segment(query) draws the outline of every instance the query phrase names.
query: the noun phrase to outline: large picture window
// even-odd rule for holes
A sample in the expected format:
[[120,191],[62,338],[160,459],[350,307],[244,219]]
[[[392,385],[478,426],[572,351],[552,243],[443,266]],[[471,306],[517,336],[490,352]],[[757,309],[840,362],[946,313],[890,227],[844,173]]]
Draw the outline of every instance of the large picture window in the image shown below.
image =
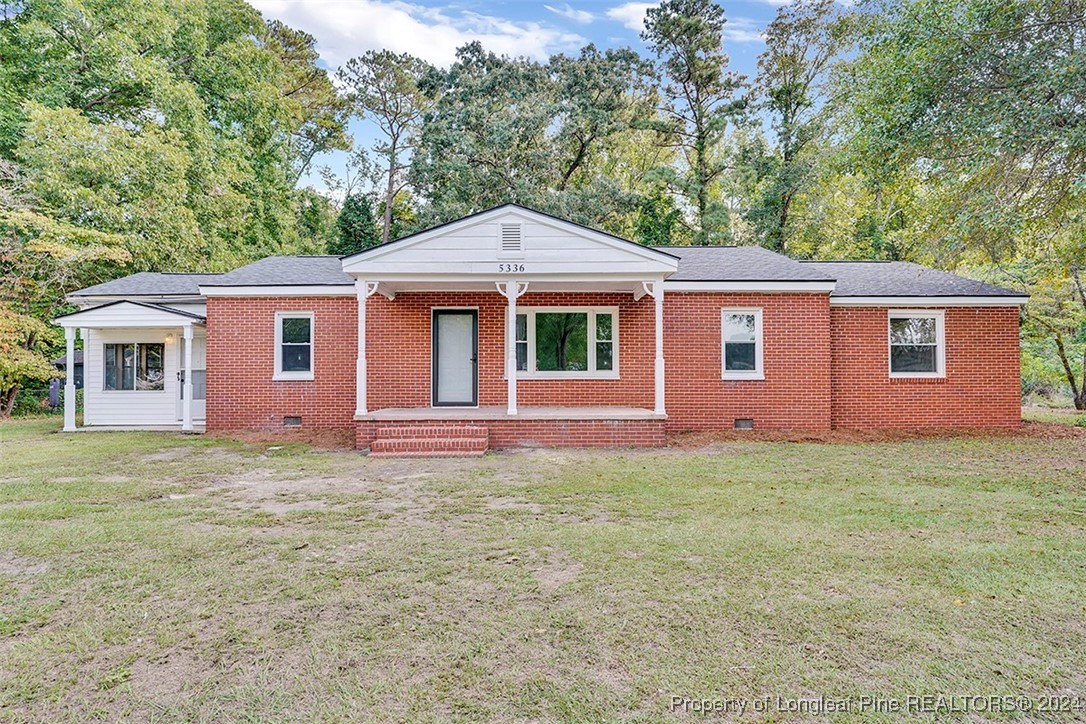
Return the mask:
[[107,391],[160,391],[165,390],[164,343],[114,343],[104,345],[104,380],[103,389]]
[[723,309],[722,314],[722,378],[727,379],[764,379],[762,328],[762,311],[758,309]]
[[276,364],[275,375],[276,379],[313,379],[313,347],[314,315],[309,312],[281,312],[276,314]]
[[530,310],[517,315],[515,334],[517,361],[517,370],[525,376],[548,377],[573,377],[580,376],[617,377],[617,309],[609,308],[573,309],[569,308],[547,308]]
[[891,377],[940,377],[944,375],[944,348],[943,313],[939,311],[891,311],[889,315],[889,368]]

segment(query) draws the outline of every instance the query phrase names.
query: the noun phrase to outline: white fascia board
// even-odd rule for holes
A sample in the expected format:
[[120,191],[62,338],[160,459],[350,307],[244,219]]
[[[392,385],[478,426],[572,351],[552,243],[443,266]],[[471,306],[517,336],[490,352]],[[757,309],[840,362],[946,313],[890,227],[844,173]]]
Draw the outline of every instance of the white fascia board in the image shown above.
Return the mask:
[[207,297],[285,297],[308,296],[344,296],[351,297],[356,296],[355,285],[302,285],[260,286],[199,286],[200,292]]
[[664,280],[664,292],[760,292],[777,293],[800,292],[832,292],[835,287],[836,283],[832,281],[680,281]]
[[351,272],[357,279],[373,282],[411,282],[424,283],[428,282],[479,283],[492,290],[494,282],[516,281],[521,282],[574,282],[581,283],[604,282],[625,282],[636,283],[659,280],[662,275],[658,272],[634,273],[534,273],[483,273],[475,274],[453,273],[375,273],[368,275],[363,273]]
[[830,305],[837,307],[890,307],[894,308],[907,307],[991,307],[1024,306],[1028,300],[1028,296],[928,296],[906,297],[885,296],[855,297],[836,297],[830,296]]

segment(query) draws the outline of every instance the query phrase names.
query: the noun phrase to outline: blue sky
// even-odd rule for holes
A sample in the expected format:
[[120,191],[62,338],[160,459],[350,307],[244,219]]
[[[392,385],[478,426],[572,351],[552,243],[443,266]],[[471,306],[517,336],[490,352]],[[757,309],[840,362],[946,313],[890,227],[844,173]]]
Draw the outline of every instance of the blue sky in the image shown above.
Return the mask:
[[[542,60],[557,52],[574,53],[591,41],[601,48],[630,46],[643,53],[644,47],[639,38],[645,10],[654,3],[593,0],[578,2],[406,2],[398,0],[250,0],[268,19],[278,19],[295,28],[310,32],[317,40],[323,63],[333,70],[351,58],[374,48],[410,53],[443,67],[451,62],[456,48],[477,39],[488,49],[501,54],[526,56]],[[753,76],[757,57],[763,48],[760,33],[782,3],[778,0],[740,0],[722,3],[728,22],[725,32],[725,44],[733,70]],[[369,145],[373,135],[367,123],[355,120],[350,127],[358,143]],[[343,154],[336,154],[316,162],[342,171]],[[314,173],[307,181],[319,186]]]

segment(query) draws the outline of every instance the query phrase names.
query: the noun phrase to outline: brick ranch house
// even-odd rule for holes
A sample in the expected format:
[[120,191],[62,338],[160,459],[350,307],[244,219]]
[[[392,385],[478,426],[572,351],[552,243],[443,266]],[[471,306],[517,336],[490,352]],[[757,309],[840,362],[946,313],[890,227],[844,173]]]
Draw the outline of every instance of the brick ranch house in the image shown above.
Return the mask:
[[[916,265],[899,262],[799,262],[758,247],[647,247],[518,206],[504,205],[350,256],[270,257],[224,274],[140,273],[72,293],[70,300],[82,309],[55,321],[65,328],[69,360],[81,333],[85,359],[84,427],[219,430],[297,428],[354,430],[358,447],[379,454],[467,453],[520,445],[579,446],[661,446],[670,432],[740,428],[823,431],[835,428],[1013,427],[1020,424],[1019,310],[1027,295]],[[71,378],[65,392],[65,430],[77,429]]]

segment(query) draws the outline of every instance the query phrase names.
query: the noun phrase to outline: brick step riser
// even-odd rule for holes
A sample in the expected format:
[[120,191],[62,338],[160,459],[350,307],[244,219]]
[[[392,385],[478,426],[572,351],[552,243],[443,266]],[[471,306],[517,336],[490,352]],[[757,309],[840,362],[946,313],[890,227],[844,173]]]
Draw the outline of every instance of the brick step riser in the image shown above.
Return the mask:
[[375,435],[377,439],[428,438],[458,438],[462,437],[475,438],[487,438],[489,430],[485,427],[472,426],[391,426],[376,428]]
[[435,452],[485,452],[489,447],[487,438],[479,438],[435,439],[436,438],[418,439],[402,438],[398,439],[379,439],[371,442],[371,453],[409,452],[420,452],[424,451]]
[[406,451],[384,452],[370,452],[369,457],[378,458],[427,458],[480,457],[484,455],[487,450],[478,450],[474,451],[462,450],[453,452],[447,451]]

